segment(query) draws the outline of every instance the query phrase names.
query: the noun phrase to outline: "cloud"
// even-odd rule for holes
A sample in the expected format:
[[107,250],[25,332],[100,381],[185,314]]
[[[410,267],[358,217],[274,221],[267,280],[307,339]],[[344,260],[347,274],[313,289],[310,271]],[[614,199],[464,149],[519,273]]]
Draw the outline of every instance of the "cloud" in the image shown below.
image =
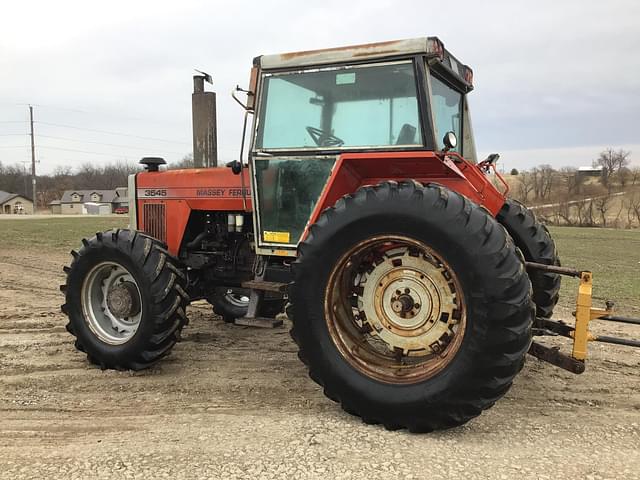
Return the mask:
[[[593,145],[612,146],[640,144],[635,126],[640,123],[640,40],[636,23],[640,15],[640,4],[632,1],[584,2],[575,0],[530,2],[512,1],[485,2],[405,1],[327,1],[311,5],[290,0],[238,4],[230,1],[115,1],[103,4],[81,1],[11,3],[0,18],[0,120],[25,119],[26,106],[14,104],[36,103],[36,120],[183,142],[166,143],[73,130],[39,124],[37,134],[73,138],[76,142],[38,138],[42,172],[62,164],[77,165],[84,161],[103,162],[119,158],[137,159],[145,151],[79,143],[83,141],[128,144],[175,161],[191,150],[191,124],[190,101],[193,67],[212,73],[218,97],[219,148],[221,161],[231,160],[238,155],[243,113],[228,94],[236,84],[247,86],[252,58],[257,55],[437,34],[457,57],[474,68],[476,88],[470,95],[476,141],[480,151],[555,151],[553,165],[569,163],[569,152]],[[0,160],[4,162],[28,158],[29,152],[23,149],[0,149]],[[25,124],[0,124],[0,132],[26,132]],[[24,139],[0,136],[0,146],[25,145]],[[45,149],[46,146],[94,151],[101,156]],[[523,162],[535,161],[534,156],[522,155]]]

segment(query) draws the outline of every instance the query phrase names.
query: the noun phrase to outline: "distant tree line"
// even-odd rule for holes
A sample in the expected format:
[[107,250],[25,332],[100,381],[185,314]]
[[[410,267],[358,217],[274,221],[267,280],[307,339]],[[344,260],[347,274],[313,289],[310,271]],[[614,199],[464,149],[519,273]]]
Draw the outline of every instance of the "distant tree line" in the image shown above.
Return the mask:
[[537,215],[547,223],[559,225],[617,227],[630,228],[640,226],[640,167],[630,167],[629,151],[608,148],[599,154],[592,167],[600,167],[600,173],[596,176],[573,167],[563,167],[558,170],[547,164],[541,165],[525,171],[512,171],[511,195],[534,208]]
[[[109,190],[119,187],[127,186],[127,179],[129,175],[142,170],[139,164],[131,162],[116,162],[104,164],[83,163],[79,168],[63,167],[56,167],[51,174],[37,175],[37,207],[42,208],[52,201],[60,198],[65,190],[82,190],[86,189]],[[25,169],[21,164],[5,165],[0,160],[0,190],[19,194],[31,199],[31,179],[30,170]],[[188,168],[193,166],[192,154],[188,154],[180,161],[169,164],[169,168]]]

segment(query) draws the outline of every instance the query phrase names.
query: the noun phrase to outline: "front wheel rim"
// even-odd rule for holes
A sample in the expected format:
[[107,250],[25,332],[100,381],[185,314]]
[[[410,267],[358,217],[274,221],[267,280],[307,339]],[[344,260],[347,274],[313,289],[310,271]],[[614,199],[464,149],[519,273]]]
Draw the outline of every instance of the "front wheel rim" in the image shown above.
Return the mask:
[[85,278],[81,292],[81,303],[85,322],[93,333],[103,342],[110,345],[121,345],[128,342],[135,334],[139,328],[142,316],[143,306],[139,286],[129,271],[118,262],[106,261],[94,266]]
[[324,300],[325,318],[332,341],[349,364],[368,377],[388,383],[399,384],[417,383],[433,377],[452,361],[460,347],[466,326],[466,308],[461,285],[456,274],[438,253],[420,241],[399,235],[374,237],[358,243],[340,258],[330,273]]

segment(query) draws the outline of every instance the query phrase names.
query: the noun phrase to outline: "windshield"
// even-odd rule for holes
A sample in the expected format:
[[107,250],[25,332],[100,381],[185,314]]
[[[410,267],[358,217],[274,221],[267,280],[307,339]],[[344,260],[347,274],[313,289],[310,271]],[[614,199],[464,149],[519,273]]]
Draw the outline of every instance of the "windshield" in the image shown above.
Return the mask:
[[305,149],[386,146],[422,146],[422,136],[418,107],[414,68],[410,61],[397,63],[346,67],[276,74],[266,74],[263,81],[262,105],[257,130],[256,149]]
[[439,149],[444,149],[443,138],[448,131],[453,131],[458,139],[458,146],[452,150],[460,152],[461,139],[462,102],[462,94],[452,88],[432,75],[431,77],[432,99],[432,106],[435,122],[435,133],[437,145]]

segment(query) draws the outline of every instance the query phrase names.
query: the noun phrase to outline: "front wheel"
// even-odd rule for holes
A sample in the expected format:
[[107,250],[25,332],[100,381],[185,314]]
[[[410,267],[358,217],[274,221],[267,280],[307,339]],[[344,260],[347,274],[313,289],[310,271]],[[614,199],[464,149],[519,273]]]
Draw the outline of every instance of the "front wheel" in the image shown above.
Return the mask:
[[177,341],[181,330],[187,322],[185,310],[188,303],[188,296],[186,292],[186,276],[161,242],[141,233],[128,230],[114,230],[97,234],[92,238],[83,240],[83,247],[77,252],[72,252],[74,259],[70,266],[64,268],[68,279],[61,289],[65,294],[66,302],[61,309],[70,318],[66,329],[76,338],[75,345],[78,350],[86,353],[89,361],[104,368],[138,370],[149,367],[168,354]]
[[485,211],[458,194],[439,186],[389,182],[359,189],[353,196],[346,196],[322,214],[299,249],[298,259],[294,264],[294,282],[290,289],[288,314],[293,323],[292,336],[299,346],[299,357],[308,365],[310,377],[324,387],[325,394],[368,423],[382,423],[389,429],[408,428],[413,431],[428,431],[461,425],[482,412],[505,394],[522,365],[530,344],[533,313],[530,283],[524,269],[523,259],[504,229]]

